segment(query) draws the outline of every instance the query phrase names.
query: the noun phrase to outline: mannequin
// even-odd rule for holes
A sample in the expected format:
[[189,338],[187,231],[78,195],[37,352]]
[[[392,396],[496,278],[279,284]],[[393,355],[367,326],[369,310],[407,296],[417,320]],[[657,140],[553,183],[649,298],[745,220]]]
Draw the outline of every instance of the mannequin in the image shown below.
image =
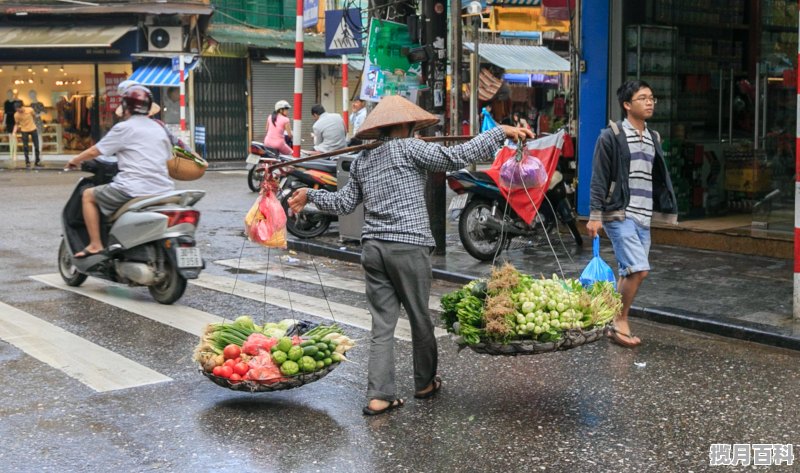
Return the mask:
[[38,102],[37,93],[35,90],[29,90],[29,97],[31,101],[30,106],[34,112],[34,121],[36,125],[38,137],[38,149],[42,150],[41,149],[43,140],[43,125],[42,114],[45,110],[44,104],[39,101]]
[[16,99],[16,95],[13,90],[9,89],[6,94],[7,98],[4,104],[4,119],[5,129],[7,133],[11,133],[14,127],[15,122],[14,119],[15,108],[14,107],[14,100]]

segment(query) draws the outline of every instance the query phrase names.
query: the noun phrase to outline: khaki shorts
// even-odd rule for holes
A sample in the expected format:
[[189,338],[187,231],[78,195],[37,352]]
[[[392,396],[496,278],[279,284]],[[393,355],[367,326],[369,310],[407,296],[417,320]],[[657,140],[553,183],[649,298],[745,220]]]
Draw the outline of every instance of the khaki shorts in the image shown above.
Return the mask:
[[116,189],[107,184],[94,187],[94,194],[95,200],[100,210],[104,216],[108,217],[110,216],[126,203],[133,198],[123,192]]

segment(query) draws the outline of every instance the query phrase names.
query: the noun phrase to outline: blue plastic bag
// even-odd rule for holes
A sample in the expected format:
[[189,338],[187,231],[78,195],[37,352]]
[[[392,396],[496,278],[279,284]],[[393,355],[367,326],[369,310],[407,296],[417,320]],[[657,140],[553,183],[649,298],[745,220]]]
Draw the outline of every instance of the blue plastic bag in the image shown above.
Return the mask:
[[595,236],[593,240],[593,257],[588,264],[580,276],[579,280],[582,285],[587,288],[594,284],[597,281],[608,281],[614,283],[614,289],[616,289],[616,280],[612,269],[600,256],[600,241],[599,236]]
[[481,133],[492,129],[498,126],[488,110],[484,107],[481,113],[482,116]]

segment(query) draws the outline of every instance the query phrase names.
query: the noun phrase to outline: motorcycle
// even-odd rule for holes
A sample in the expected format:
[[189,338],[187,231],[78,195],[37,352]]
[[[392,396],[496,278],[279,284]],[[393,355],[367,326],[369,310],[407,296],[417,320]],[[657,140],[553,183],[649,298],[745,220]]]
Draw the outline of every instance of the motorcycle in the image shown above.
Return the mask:
[[246,162],[248,186],[252,192],[258,192],[262,185],[264,173],[262,169],[273,163],[292,158],[281,156],[276,149],[266,146],[262,143],[257,141],[252,141],[249,148],[249,153]]
[[300,214],[291,213],[288,204],[288,200],[294,192],[302,188],[322,189],[333,192],[337,191],[337,158],[329,159],[324,159],[308,161],[283,168],[283,175],[280,182],[280,191],[278,198],[282,205],[287,216],[287,229],[291,234],[300,238],[314,238],[326,232],[332,221],[338,220],[338,216],[334,214],[323,212],[312,203],[308,203]]
[[492,178],[485,172],[462,170],[447,174],[448,186],[458,195],[452,199],[449,208],[450,214],[459,213],[459,237],[466,251],[472,256],[481,261],[492,261],[503,248],[508,249],[514,238],[534,239],[539,237],[543,227],[548,236],[558,231],[560,222],[566,225],[577,247],[582,246],[583,240],[577,227],[576,216],[569,199],[570,189],[564,181],[562,172],[555,170],[537,216],[530,226],[509,206]]
[[135,198],[126,203],[110,217],[101,216],[101,235],[105,251],[82,258],[73,258],[75,253],[84,249],[89,241],[83,218],[81,193],[85,188],[109,183],[117,172],[117,164],[90,159],[81,164],[81,170],[92,173],[92,177],[81,177],[62,212],[62,239],[58,254],[59,273],[68,286],[78,287],[90,276],[134,286],[146,286],[154,299],[161,304],[172,304],[182,296],[186,288],[187,279],[196,279],[205,265],[195,241],[195,233],[200,215],[192,206],[206,194],[200,190],[177,190],[162,194]]

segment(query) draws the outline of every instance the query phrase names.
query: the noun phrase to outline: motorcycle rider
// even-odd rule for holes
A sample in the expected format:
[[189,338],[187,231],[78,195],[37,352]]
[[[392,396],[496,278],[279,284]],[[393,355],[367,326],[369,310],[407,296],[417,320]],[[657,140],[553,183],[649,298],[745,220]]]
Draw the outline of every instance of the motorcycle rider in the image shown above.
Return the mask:
[[100,231],[100,211],[105,216],[110,216],[131,199],[142,196],[169,192],[174,189],[174,184],[168,174],[166,163],[172,156],[172,144],[166,129],[156,121],[147,118],[153,102],[152,93],[146,88],[138,85],[127,88],[122,95],[123,121],[114,125],[105,137],[92,147],[82,152],[67,163],[69,169],[78,169],[81,162],[95,158],[101,155],[117,155],[119,171],[110,184],[86,189],[82,195],[82,210],[90,241],[84,250],[75,254],[74,258],[82,258],[100,253],[103,249]]
[[274,112],[267,118],[266,133],[264,140],[264,146],[276,149],[281,154],[288,155],[292,155],[292,149],[288,146],[285,135],[290,139],[293,138],[290,121],[288,117],[288,112],[290,108],[290,104],[285,100],[280,100],[275,105]]
[[315,153],[325,153],[338,150],[347,147],[346,130],[343,118],[338,114],[326,112],[324,107],[319,104],[315,104],[311,109],[311,114],[315,121],[313,125],[314,149]]

